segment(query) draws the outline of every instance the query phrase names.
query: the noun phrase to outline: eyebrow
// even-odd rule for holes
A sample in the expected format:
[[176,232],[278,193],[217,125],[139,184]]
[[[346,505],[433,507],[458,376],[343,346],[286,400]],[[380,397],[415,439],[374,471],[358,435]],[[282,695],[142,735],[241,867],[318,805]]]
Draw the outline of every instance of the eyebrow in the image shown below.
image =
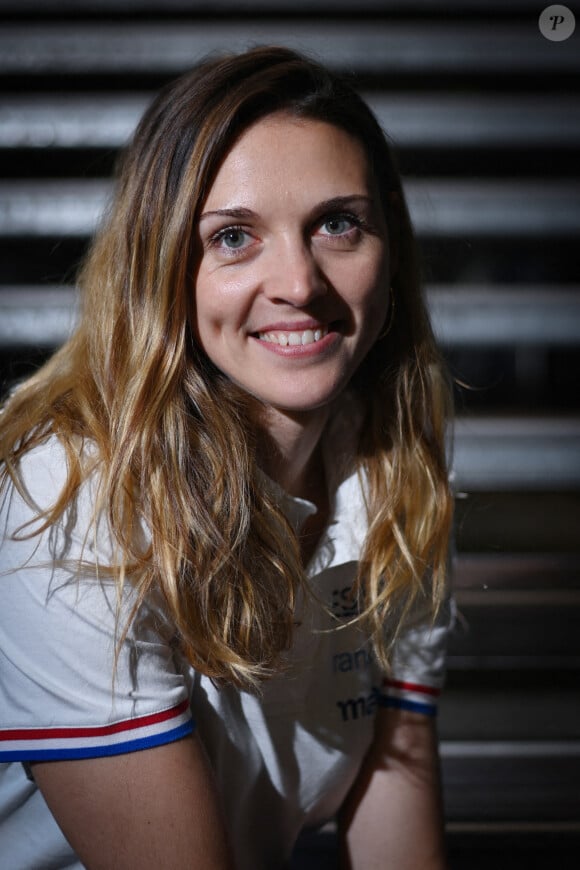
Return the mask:
[[[373,205],[375,201],[372,197],[362,194],[353,194],[350,195],[334,197],[316,204],[312,210],[313,214],[340,209],[359,203],[363,203],[369,205]],[[234,218],[240,220],[248,219],[256,217],[256,212],[246,207],[235,207],[212,210],[202,213],[199,219],[201,221],[207,218],[217,216]]]
[[357,203],[369,205],[373,205],[375,200],[370,196],[363,194],[351,194],[353,195],[335,197],[320,203],[312,210],[315,211],[326,211],[344,208]]
[[255,212],[250,209],[242,207],[234,207],[228,208],[214,210],[202,213],[199,219],[200,221],[212,216],[224,216],[239,219],[247,219],[255,216]]

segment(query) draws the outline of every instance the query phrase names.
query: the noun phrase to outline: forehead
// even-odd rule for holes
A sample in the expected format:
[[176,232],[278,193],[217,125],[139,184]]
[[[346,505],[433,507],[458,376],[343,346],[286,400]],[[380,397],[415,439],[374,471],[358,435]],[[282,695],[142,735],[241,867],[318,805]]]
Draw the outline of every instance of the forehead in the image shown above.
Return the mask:
[[242,200],[266,198],[290,198],[300,191],[301,198],[324,199],[340,195],[360,193],[368,195],[373,184],[368,159],[363,145],[346,131],[327,122],[311,119],[297,118],[285,113],[276,113],[259,120],[241,134],[222,161],[205,203],[205,208],[224,207],[224,201],[236,197],[236,204],[243,204]]

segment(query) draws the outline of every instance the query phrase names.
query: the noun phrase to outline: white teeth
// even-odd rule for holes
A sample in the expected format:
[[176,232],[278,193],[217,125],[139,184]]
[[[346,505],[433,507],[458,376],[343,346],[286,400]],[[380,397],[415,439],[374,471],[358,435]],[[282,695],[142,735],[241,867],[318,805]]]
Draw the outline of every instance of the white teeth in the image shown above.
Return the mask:
[[262,332],[258,333],[260,340],[278,344],[284,347],[289,346],[302,346],[315,343],[328,334],[328,327],[314,329],[308,329],[301,332],[297,331],[282,331]]

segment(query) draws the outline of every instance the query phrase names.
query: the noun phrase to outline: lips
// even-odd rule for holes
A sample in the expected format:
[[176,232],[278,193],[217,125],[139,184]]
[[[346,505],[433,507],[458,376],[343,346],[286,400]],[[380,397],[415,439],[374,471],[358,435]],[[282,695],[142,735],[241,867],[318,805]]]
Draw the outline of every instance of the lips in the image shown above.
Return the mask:
[[316,343],[328,334],[328,326],[321,327],[289,330],[273,329],[258,332],[258,338],[262,341],[278,345],[282,347],[291,347],[304,346]]

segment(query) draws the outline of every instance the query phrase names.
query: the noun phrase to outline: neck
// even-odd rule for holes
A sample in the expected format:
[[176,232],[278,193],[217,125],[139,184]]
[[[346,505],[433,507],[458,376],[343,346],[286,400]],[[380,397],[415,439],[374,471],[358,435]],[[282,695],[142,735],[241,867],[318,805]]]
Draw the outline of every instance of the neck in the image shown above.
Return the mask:
[[263,433],[259,451],[260,463],[263,470],[289,494],[318,502],[321,490],[325,488],[324,479],[324,471],[320,451],[321,438],[329,413],[327,408],[308,414],[294,415],[269,408],[264,410],[261,416],[261,429]]

